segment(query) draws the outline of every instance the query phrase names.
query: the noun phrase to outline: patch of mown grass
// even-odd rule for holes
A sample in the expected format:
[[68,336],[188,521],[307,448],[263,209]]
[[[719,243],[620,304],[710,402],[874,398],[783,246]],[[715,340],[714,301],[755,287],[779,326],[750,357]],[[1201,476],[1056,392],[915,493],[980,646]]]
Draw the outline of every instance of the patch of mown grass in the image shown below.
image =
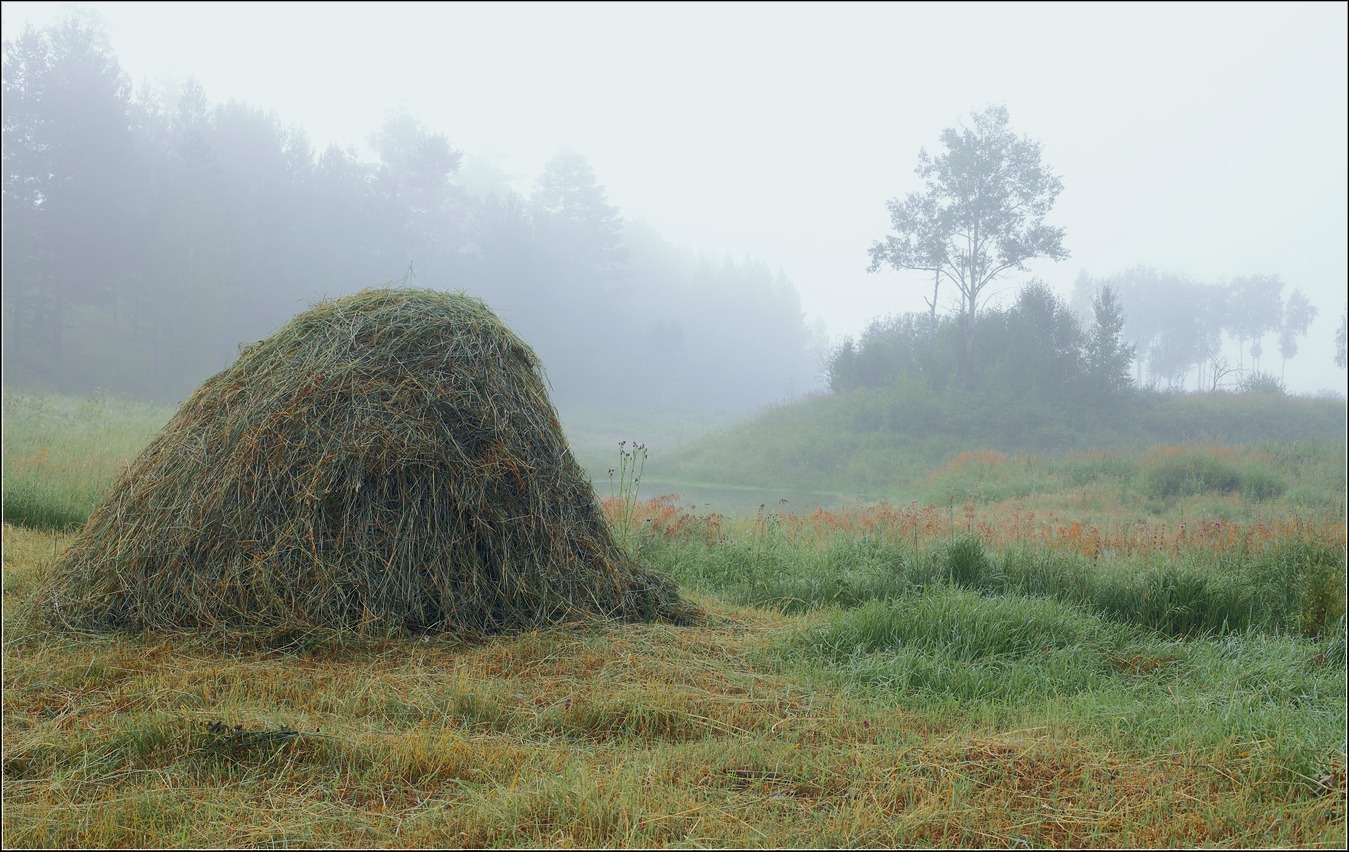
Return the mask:
[[[12,611],[63,537],[6,527],[2,815],[7,844],[23,846],[835,846],[1332,845],[1343,840],[1342,782],[1335,782],[1337,747],[1327,732],[1343,728],[1343,692],[1334,692],[1333,661],[1304,658],[1328,642],[1255,636],[1176,642],[1056,601],[953,587],[939,576],[890,599],[782,615],[698,597],[711,616],[703,626],[629,625],[539,630],[493,641],[370,639],[292,649],[232,651],[193,637],[49,635]],[[880,538],[847,549],[834,543],[835,565],[854,556],[885,566],[891,553]],[[764,534],[789,536],[785,518]],[[939,566],[947,552],[933,547],[927,562]],[[901,684],[910,663],[924,674]]]

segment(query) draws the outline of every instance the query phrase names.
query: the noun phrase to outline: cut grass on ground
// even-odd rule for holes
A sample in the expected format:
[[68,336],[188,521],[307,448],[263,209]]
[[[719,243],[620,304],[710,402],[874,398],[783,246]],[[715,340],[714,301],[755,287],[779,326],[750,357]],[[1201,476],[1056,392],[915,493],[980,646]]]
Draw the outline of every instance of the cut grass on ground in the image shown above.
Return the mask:
[[[789,616],[698,596],[713,618],[698,629],[650,625],[551,629],[473,645],[414,639],[281,652],[236,652],[184,638],[56,636],[31,632],[21,608],[36,573],[69,538],[4,526],[4,829],[8,844],[25,846],[448,845],[509,846],[1051,846],[1342,845],[1345,838],[1343,748],[1327,744],[1344,724],[1343,660],[1314,665],[1310,641],[1234,637],[1183,642],[1133,632],[1061,604],[988,598],[957,588],[847,610],[827,608]],[[1081,669],[1079,679],[1009,702],[933,674],[925,686],[885,680],[912,662],[959,679],[957,662],[993,673],[1010,666]],[[1028,614],[1046,622],[1050,660],[1033,641],[986,633],[954,646],[948,639],[992,620]]]

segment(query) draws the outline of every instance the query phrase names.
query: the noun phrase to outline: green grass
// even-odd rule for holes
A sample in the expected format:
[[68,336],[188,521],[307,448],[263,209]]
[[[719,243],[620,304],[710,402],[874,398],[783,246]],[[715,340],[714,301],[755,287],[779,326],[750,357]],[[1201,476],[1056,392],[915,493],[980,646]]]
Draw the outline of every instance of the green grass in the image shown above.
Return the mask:
[[[936,503],[970,494],[983,501],[1030,495],[1044,484],[1026,476],[976,484],[951,480],[944,492],[932,493],[939,484],[923,481],[935,468],[965,451],[983,448],[1014,458],[1053,458],[1107,452],[1135,455],[1155,446],[1219,444],[1298,454],[1311,445],[1313,458],[1323,458],[1337,447],[1342,459],[1347,415],[1343,400],[1228,393],[1180,394],[1141,392],[1108,414],[1092,410],[1068,412],[967,398],[951,390],[943,397],[905,383],[892,388],[817,395],[792,405],[769,408],[749,420],[698,437],[678,449],[654,455],[649,475],[676,488],[680,483],[716,483],[802,491],[866,494],[905,502],[914,498]],[[1122,485],[1160,501],[1197,491],[1236,491],[1260,500],[1276,499],[1300,488],[1301,480],[1286,475],[1278,462],[1261,467],[1243,459],[1188,458],[1155,465],[1143,480],[1134,469]],[[1081,465],[1082,476],[1120,474],[1105,463]],[[1305,504],[1314,498],[1305,491],[1289,495]],[[1338,493],[1344,492],[1341,460]]]
[[1040,596],[987,594],[941,582],[888,599],[813,608],[788,617],[700,596],[714,618],[699,629],[644,625],[546,630],[483,643],[386,639],[289,653],[219,649],[190,638],[60,636],[33,631],[22,619],[22,595],[64,537],[5,528],[4,829],[14,845],[736,846],[1209,845],[1335,846],[1344,842],[1344,641],[1248,631],[1180,641]]
[[[986,490],[947,501],[790,512],[783,504],[732,516],[690,509],[673,498],[635,503],[621,536],[651,566],[669,572],[710,616],[701,626],[578,624],[480,642],[429,637],[321,640],[285,651],[230,647],[188,636],[53,633],[29,623],[24,608],[40,577],[71,539],[51,510],[19,526],[10,517],[11,480],[27,477],[51,505],[74,494],[94,505],[108,478],[169,413],[120,403],[6,396],[3,570],[3,828],[8,846],[507,846],[1342,847],[1346,840],[1346,570],[1342,448],[1323,443],[1265,444],[1239,452],[1211,444],[1044,456],[952,452],[913,477],[928,488]],[[1174,463],[1203,486],[1150,495],[1149,482]],[[1263,497],[1240,483],[1258,469],[1287,486]],[[47,447],[43,463],[11,466],[11,453],[29,459]]]
[[[863,535],[851,531],[800,533],[780,529],[774,518],[760,515],[730,534],[714,538],[647,536],[638,541],[639,556],[681,583],[740,605],[766,607],[788,613],[894,599],[946,584],[990,595],[1028,595],[1076,605],[1102,617],[1180,638],[1251,629],[1309,635],[1332,634],[1343,624],[1345,560],[1343,547],[1321,541],[1286,538],[1249,542],[1246,537],[1228,549],[1210,550],[1202,541],[1184,553],[1144,552],[1127,556],[1072,553],[1040,545],[1008,544],[996,548],[969,534],[911,544],[904,529],[882,526]],[[1343,525],[1319,530],[1318,535],[1342,534]]]
[[172,415],[171,407],[110,397],[99,392],[82,398],[49,394],[5,391],[0,419],[3,430],[3,509],[5,522],[47,529],[72,529],[79,526],[107,493],[113,481]]
[[[870,603],[838,612],[821,625],[802,632],[784,652],[784,659],[810,666],[840,683],[883,696],[898,695],[937,712],[975,712],[1010,723],[1039,715],[1125,737],[1138,749],[1205,748],[1232,740],[1273,740],[1301,727],[1299,761],[1284,780],[1291,783],[1320,758],[1332,758],[1343,745],[1343,707],[1333,701],[1343,695],[1343,643],[1247,632],[1184,642],[1096,616],[1078,607],[1031,596],[990,596],[944,586],[923,595]],[[1154,721],[1161,715],[1168,720],[1163,728]]]

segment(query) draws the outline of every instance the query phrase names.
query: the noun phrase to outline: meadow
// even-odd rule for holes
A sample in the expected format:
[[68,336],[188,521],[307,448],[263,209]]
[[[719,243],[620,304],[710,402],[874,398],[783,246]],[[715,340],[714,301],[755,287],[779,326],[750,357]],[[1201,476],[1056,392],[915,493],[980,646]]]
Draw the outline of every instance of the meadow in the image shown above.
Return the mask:
[[1346,841],[1345,446],[1333,442],[1181,443],[1126,449],[1016,455],[973,447],[932,461],[904,487],[912,499],[804,509],[782,501],[722,514],[678,496],[644,498],[638,482],[646,457],[629,442],[594,479],[622,543],[648,565],[668,573],[707,614],[699,626],[580,624],[500,638],[329,638],[283,648],[240,648],[202,636],[54,634],[28,621],[24,607],[37,582],[121,468],[168,417],[168,409],[109,398],[6,394],[4,401],[3,664],[3,828],[6,846],[940,846],[1343,847]]

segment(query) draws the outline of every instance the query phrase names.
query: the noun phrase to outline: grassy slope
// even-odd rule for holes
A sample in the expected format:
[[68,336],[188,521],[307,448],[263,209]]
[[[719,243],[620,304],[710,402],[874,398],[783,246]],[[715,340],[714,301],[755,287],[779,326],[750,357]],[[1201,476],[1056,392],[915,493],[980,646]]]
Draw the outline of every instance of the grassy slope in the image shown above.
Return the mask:
[[1309,442],[1343,446],[1346,420],[1344,400],[1224,394],[1173,395],[1143,394],[1121,411],[1072,422],[1060,421],[1055,411],[955,411],[929,399],[922,410],[884,392],[861,390],[843,394],[814,396],[793,405],[770,408],[756,417],[694,440],[676,451],[654,457],[647,475],[677,491],[682,483],[752,484],[789,490],[844,493],[896,500],[931,499],[917,484],[932,468],[964,451],[985,448],[1009,454],[1056,456],[1075,451],[1139,451],[1150,446],[1186,443],[1252,444]]

